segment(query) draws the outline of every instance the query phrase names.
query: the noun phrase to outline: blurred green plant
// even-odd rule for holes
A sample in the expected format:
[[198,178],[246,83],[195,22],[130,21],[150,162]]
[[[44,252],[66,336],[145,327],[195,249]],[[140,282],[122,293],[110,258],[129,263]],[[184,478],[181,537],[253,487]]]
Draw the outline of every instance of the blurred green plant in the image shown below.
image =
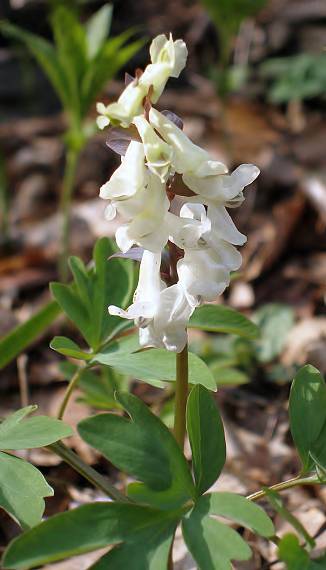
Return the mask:
[[269,82],[268,93],[268,97],[271,102],[277,104],[288,103],[292,101],[302,101],[316,97],[321,97],[325,98],[326,86],[326,53],[316,54],[303,53],[294,56],[269,59],[260,66],[260,71],[261,77]]
[[245,81],[249,72],[245,66],[231,66],[230,61],[233,44],[234,39],[238,32],[241,24],[244,20],[253,16],[266,4],[266,0],[200,0],[207,10],[218,32],[219,44],[219,59],[217,67],[212,73],[212,77],[216,83],[219,95],[223,98],[231,91],[240,87]]
[[257,369],[264,367],[264,373],[269,381],[290,381],[295,371],[292,367],[286,368],[276,360],[283,351],[287,337],[294,324],[294,311],[289,305],[278,303],[270,303],[263,306],[252,314],[252,319],[260,333],[259,338],[252,338],[243,334],[236,336],[229,334],[222,337],[209,336],[191,343],[193,348],[204,360],[209,365],[218,386],[233,386],[248,383],[251,376],[257,373]]
[[0,30],[5,36],[23,43],[35,58],[50,81],[60,100],[67,117],[68,125],[64,138],[67,151],[65,170],[59,207],[62,221],[61,244],[61,253],[59,265],[61,280],[67,280],[68,271],[67,262],[69,246],[69,215],[77,165],[79,156],[89,137],[97,131],[95,121],[87,121],[87,115],[93,102],[104,86],[143,45],[144,40],[138,40],[128,43],[135,30],[128,30],[116,37],[107,39],[112,19],[112,7],[109,3],[103,6],[82,25],[76,12],[71,6],[56,4],[52,10],[50,20],[54,41],[54,45],[44,39],[6,21],[0,21]]

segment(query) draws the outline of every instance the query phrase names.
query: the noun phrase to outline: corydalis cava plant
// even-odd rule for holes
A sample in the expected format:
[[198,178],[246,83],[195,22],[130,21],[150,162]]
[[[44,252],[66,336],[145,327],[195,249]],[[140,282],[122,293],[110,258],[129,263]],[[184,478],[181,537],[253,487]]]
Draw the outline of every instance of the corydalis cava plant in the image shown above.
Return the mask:
[[241,256],[236,247],[244,244],[247,238],[237,230],[226,209],[240,206],[244,199],[243,188],[255,180],[260,170],[252,164],[243,164],[230,174],[224,164],[211,158],[206,151],[193,143],[183,131],[180,119],[168,112],[160,112],[154,108],[170,76],[178,78],[186,63],[187,49],[183,41],[160,35],[153,40],[150,49],[151,62],[143,72],[137,70],[136,77],[130,80],[117,102],[108,105],[98,104],[98,124],[100,128],[112,127],[108,144],[122,155],[121,164],[107,183],[101,187],[100,196],[109,201],[105,216],[111,221],[118,213],[126,221],[116,231],[116,242],[124,254],[135,245],[143,249],[138,284],[132,305],[125,311],[113,305],[109,307],[110,314],[133,320],[138,327],[141,346],[161,347],[180,353],[187,343],[186,329],[187,323],[195,308],[207,301],[214,301],[230,283],[230,271],[237,270],[241,264]]

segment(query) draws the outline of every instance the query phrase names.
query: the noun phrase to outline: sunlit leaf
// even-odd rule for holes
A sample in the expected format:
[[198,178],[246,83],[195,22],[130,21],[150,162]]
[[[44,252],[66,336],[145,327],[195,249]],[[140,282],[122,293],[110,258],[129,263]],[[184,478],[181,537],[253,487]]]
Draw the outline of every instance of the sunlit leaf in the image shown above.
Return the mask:
[[[160,387],[164,387],[164,382],[174,382],[176,377],[175,360],[175,354],[162,349],[150,349],[145,351],[129,354],[124,353],[122,354],[109,352],[99,353],[94,356],[94,362],[110,366],[122,373],[136,379],[151,383]],[[216,384],[209,368],[199,357],[189,352],[189,384],[201,384],[212,390],[216,390]]]
[[28,406],[19,410],[5,419],[0,425],[0,449],[5,450],[14,450],[35,448],[49,445],[63,438],[68,437],[73,433],[72,428],[62,421],[46,416],[34,416],[27,419],[23,419],[29,414],[36,410],[38,406]]
[[255,339],[259,334],[259,330],[257,326],[243,315],[235,310],[223,305],[204,305],[196,309],[194,313],[190,319],[188,327],[204,330],[211,332],[218,332],[238,335],[246,338]]
[[43,514],[45,505],[43,498],[54,495],[53,490],[47,483],[40,471],[29,463],[19,458],[0,451],[0,506],[5,510],[24,528],[29,528],[39,523]]

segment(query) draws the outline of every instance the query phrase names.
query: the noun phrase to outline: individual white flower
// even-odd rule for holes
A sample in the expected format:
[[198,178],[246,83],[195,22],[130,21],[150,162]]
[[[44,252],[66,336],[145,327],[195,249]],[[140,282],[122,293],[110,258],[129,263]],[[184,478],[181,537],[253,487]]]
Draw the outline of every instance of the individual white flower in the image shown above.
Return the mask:
[[171,167],[171,163],[173,156],[173,149],[159,137],[144,116],[140,115],[134,118],[133,122],[137,129],[142,140],[148,168],[159,177],[162,182],[166,182],[169,176]]
[[[190,304],[195,307],[205,301],[212,301],[223,292],[230,282],[230,272],[239,268],[241,264],[241,256],[237,249],[223,238],[223,231],[221,240],[219,228],[215,228],[206,212],[205,207],[201,204],[189,204],[182,206],[179,219],[184,221],[184,225],[171,237],[178,246],[184,249],[184,257],[177,264],[177,271],[180,284],[183,288]],[[232,232],[234,225],[232,221]]]
[[[179,247],[185,250],[202,250],[206,248],[211,248],[215,250],[220,257],[222,264],[226,266],[229,270],[235,270],[239,268],[241,264],[241,256],[230,240],[226,239],[226,234],[230,234],[228,237],[233,239],[233,241],[241,241],[241,245],[246,241],[246,237],[236,229],[231,218],[227,218],[231,228],[226,231],[221,230],[219,226],[219,220],[214,219],[216,212],[216,207],[212,206],[213,215],[213,219],[211,219],[202,204],[187,203],[182,206],[178,225],[175,231],[171,231],[170,239]],[[233,235],[234,230],[237,234]]]
[[257,177],[260,171],[255,165],[249,164],[240,165],[233,173],[227,175],[227,167],[221,162],[212,160],[207,152],[192,142],[183,131],[176,126],[169,118],[151,107],[149,114],[150,122],[168,144],[172,146],[174,152],[173,165],[176,172],[182,175],[183,181],[189,189],[197,195],[190,200],[200,201],[208,205],[211,202],[221,203],[229,207],[240,205],[244,198],[242,192],[244,187],[252,183]]
[[144,251],[140,267],[139,280],[134,298],[134,302],[126,311],[114,306],[109,307],[110,314],[133,320],[139,329],[139,340],[141,346],[149,346],[165,348],[172,351],[181,352],[187,343],[186,325],[194,309],[188,303],[181,286],[177,284],[167,287],[160,278],[160,272],[161,254]]
[[151,64],[148,65],[140,79],[140,84],[146,86],[148,90],[152,85],[153,91],[151,98],[152,102],[156,103],[161,95],[170,76],[171,77],[177,78],[185,66],[187,58],[188,52],[185,42],[182,40],[173,41],[172,34],[168,38],[163,34],[156,37],[152,42],[150,48]]
[[238,167],[230,174],[222,174],[201,176],[197,173],[185,172],[183,175],[183,181],[189,188],[199,196],[201,200],[205,203],[209,200],[226,204],[229,207],[237,206],[241,204],[244,199],[242,192],[244,187],[252,183],[258,176],[260,172],[256,166],[251,164],[243,164]]
[[185,65],[187,57],[187,49],[183,40],[179,40],[173,41],[171,33],[168,40],[165,35],[160,35],[153,40],[150,49],[151,63],[145,69],[143,74],[128,84],[120,96],[118,101],[106,106],[102,103],[98,103],[97,110],[100,115],[97,120],[97,124],[101,130],[110,124],[119,124],[123,127],[128,127],[132,121],[134,117],[142,112],[144,99],[149,93],[152,102],[156,103],[164,89],[169,77],[178,77]]
[[121,158],[121,164],[112,175],[109,181],[102,185],[100,192],[100,197],[110,201],[109,205],[106,210],[106,217],[110,220],[114,219],[117,212],[127,219],[130,219],[142,211],[146,204],[147,197],[145,192],[145,188],[147,179],[147,171],[144,160],[145,160],[143,145],[133,140],[127,148],[126,155]]
[[[128,251],[134,244],[154,252],[161,251],[168,241],[169,233],[168,215],[169,203],[166,193],[165,184],[154,174],[148,171],[146,186],[135,196],[140,195],[137,206],[134,210],[134,215],[129,218],[129,222],[119,227],[116,233],[116,239],[118,247],[124,252]],[[133,209],[125,206],[130,200],[126,200],[118,203],[123,207],[115,206],[122,215],[128,210],[129,212]]]
[[123,127],[128,127],[132,121],[133,117],[141,113],[143,108],[142,104],[144,98],[147,94],[146,86],[138,84],[140,79],[136,78],[127,85],[117,101],[106,106],[102,103],[97,103],[97,111],[100,115],[97,119],[97,124],[100,129],[103,129],[110,124],[116,125],[120,125]]
[[173,165],[176,172],[182,174],[186,172],[195,174],[200,177],[224,174],[227,172],[227,167],[221,162],[212,160],[209,154],[203,149],[192,142],[184,132],[180,129],[165,115],[159,112],[155,108],[150,108],[149,117],[150,122],[168,144],[172,146],[174,152]]
[[126,155],[121,158],[121,165],[113,174],[108,182],[101,187],[100,192],[101,197],[110,201],[106,211],[106,219],[113,220],[117,213],[124,218],[127,223],[120,226],[116,233],[116,240],[119,247],[125,253],[135,244],[153,251],[160,251],[168,241],[169,231],[167,215],[170,204],[166,194],[165,184],[155,175],[146,168],[144,160],[144,148],[142,144],[132,140],[127,149]]
[[230,279],[230,271],[223,265],[217,251],[211,248],[199,250],[186,250],[184,256],[177,264],[177,270],[180,284],[184,290],[190,305],[195,307],[206,301],[214,301],[225,289],[229,285]]

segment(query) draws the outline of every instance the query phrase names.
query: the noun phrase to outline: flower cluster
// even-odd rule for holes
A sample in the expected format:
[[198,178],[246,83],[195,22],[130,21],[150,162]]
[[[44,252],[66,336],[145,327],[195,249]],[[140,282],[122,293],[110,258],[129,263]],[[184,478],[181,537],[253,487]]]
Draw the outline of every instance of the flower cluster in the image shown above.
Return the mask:
[[257,178],[259,170],[255,165],[243,164],[230,174],[224,164],[211,158],[206,151],[193,143],[182,130],[182,122],[172,113],[159,111],[152,106],[159,98],[169,77],[178,77],[186,63],[187,49],[184,42],[160,35],[153,40],[150,49],[151,63],[128,84],[117,102],[109,105],[98,104],[98,123],[101,128],[109,126],[123,128],[128,145],[120,165],[100,191],[100,196],[110,202],[105,213],[110,221],[119,213],[126,221],[116,231],[116,242],[124,254],[135,245],[143,249],[138,283],[133,303],[126,311],[114,306],[109,306],[109,313],[133,320],[139,329],[140,345],[162,347],[179,353],[187,342],[186,329],[187,323],[195,308],[204,302],[213,301],[230,283],[230,273],[241,266],[241,256],[236,247],[244,244],[247,238],[238,231],[226,209],[239,206],[244,199],[243,189]]

